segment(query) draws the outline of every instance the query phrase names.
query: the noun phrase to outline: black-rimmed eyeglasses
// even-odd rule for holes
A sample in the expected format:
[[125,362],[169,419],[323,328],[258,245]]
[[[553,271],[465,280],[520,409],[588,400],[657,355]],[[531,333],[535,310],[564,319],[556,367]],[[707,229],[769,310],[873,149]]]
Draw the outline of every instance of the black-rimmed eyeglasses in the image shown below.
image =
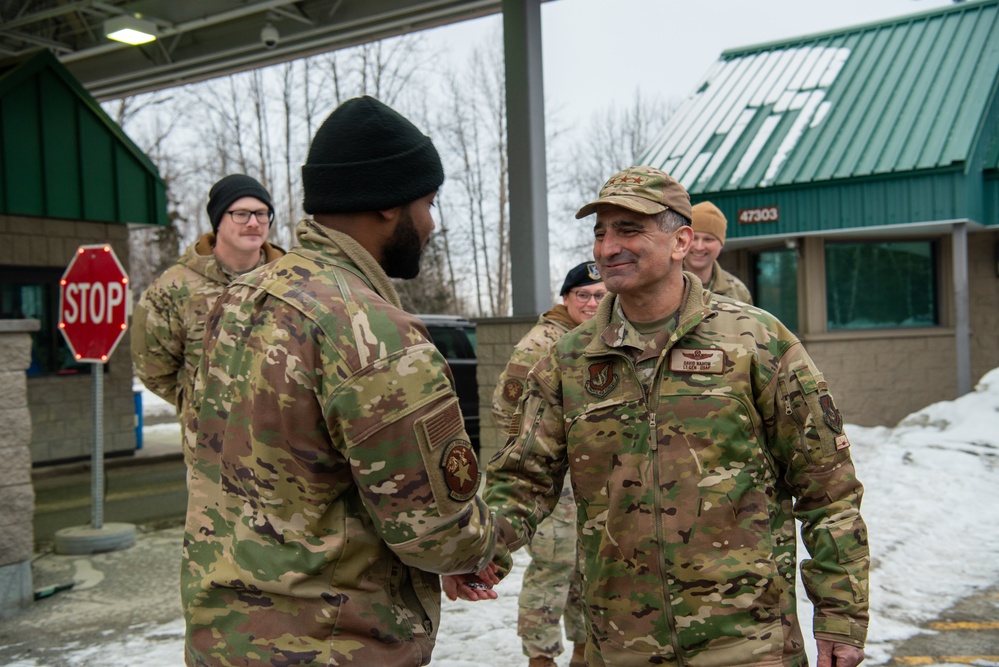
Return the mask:
[[240,209],[228,210],[227,212],[236,224],[243,225],[248,223],[251,215],[255,217],[259,225],[267,225],[273,221],[274,213],[269,209],[261,209],[256,211],[252,211]]

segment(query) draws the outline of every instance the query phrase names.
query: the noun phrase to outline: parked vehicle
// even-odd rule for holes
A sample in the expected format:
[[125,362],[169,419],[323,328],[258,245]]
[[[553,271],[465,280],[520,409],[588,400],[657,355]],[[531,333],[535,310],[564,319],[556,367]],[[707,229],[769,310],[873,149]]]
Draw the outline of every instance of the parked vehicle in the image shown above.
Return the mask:
[[458,316],[430,314],[418,315],[426,326],[433,341],[451,368],[460,407],[472,446],[478,456],[479,450],[479,401],[476,377],[477,362],[476,357],[476,327],[474,323],[465,318]]

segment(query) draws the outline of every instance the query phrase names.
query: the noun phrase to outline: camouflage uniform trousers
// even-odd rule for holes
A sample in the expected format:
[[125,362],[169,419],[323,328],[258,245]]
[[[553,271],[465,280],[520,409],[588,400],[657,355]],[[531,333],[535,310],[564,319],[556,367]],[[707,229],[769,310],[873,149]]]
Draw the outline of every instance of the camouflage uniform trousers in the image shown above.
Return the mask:
[[554,512],[541,523],[527,548],[533,559],[525,571],[519,600],[518,633],[522,640],[523,653],[529,657],[555,657],[563,653],[561,620],[564,616],[566,638],[573,643],[586,643],[586,633],[580,594],[580,576],[576,553],[576,509],[570,485],[566,483]]

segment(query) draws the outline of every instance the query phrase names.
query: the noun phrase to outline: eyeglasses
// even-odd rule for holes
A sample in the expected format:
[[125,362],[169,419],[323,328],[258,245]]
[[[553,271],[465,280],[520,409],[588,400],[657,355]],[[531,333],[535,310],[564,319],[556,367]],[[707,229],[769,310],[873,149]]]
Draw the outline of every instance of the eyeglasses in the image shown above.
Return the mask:
[[592,292],[577,290],[570,291],[570,293],[578,303],[585,304],[592,299],[599,303],[605,297],[607,293],[606,291],[596,292]]
[[259,225],[268,225],[274,218],[273,212],[269,209],[261,209],[256,211],[252,211],[239,209],[240,210],[230,210],[226,212],[230,215],[235,223],[241,225],[248,224],[251,215],[255,217]]

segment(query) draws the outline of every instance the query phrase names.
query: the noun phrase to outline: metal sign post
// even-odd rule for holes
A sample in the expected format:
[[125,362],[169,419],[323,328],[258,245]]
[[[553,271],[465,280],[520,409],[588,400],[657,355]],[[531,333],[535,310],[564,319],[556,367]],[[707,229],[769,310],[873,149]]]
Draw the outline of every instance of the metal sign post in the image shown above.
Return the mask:
[[67,528],[55,533],[55,552],[63,554],[87,554],[129,548],[136,542],[135,525],[120,523],[104,524],[104,442],[104,366],[126,331],[129,306],[127,283],[128,279],[110,244],[79,246],[60,282],[60,309],[59,326],[76,360],[92,362],[91,369],[93,380],[93,439],[92,456],[91,525]]
[[91,494],[92,502],[91,527],[98,530],[103,528],[104,476],[103,427],[103,364],[93,363],[91,367],[93,378],[94,438],[92,456],[92,487]]

